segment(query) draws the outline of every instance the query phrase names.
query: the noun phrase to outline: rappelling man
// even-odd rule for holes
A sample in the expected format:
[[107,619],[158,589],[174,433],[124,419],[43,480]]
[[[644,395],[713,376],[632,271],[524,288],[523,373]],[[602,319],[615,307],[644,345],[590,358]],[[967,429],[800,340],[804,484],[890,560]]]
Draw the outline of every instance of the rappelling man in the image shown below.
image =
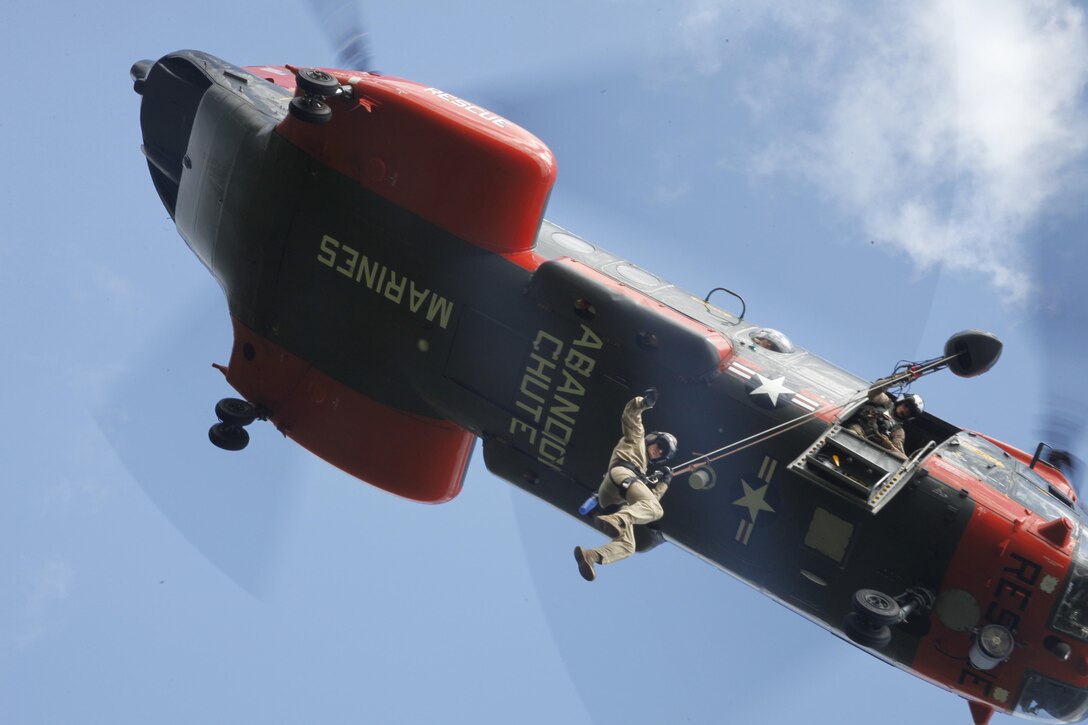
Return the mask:
[[660,501],[667,490],[673,474],[666,464],[677,452],[677,440],[672,434],[659,432],[645,433],[642,418],[643,412],[653,407],[657,399],[657,389],[651,388],[627,403],[621,421],[623,436],[613,450],[607,471],[598,490],[599,503],[602,507],[621,506],[616,512],[596,517],[598,527],[613,539],[609,544],[593,549],[575,548],[574,553],[581,576],[589,582],[596,578],[594,565],[612,563],[630,556],[636,550],[634,526],[651,523],[661,518],[664,512]]

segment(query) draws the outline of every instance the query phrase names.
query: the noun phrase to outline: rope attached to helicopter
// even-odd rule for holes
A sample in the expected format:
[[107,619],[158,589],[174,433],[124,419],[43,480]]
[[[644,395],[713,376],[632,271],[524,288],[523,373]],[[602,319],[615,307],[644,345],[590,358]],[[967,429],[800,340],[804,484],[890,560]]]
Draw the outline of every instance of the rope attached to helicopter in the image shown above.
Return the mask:
[[[758,444],[765,442],[799,427],[820,414],[834,409],[849,410],[856,404],[869,397],[872,393],[891,390],[902,391],[907,389],[911,383],[921,377],[951,366],[956,374],[967,376],[962,371],[974,371],[969,363],[963,364],[962,357],[970,357],[967,346],[960,346],[956,351],[944,356],[920,362],[899,361],[890,376],[879,379],[865,389],[856,391],[844,404],[827,405],[749,436],[687,461],[673,469],[674,475],[690,472]],[[946,347],[947,354],[953,342],[958,336],[954,336]],[[989,370],[996,357],[985,366]],[[960,365],[953,365],[954,361],[959,361]]]

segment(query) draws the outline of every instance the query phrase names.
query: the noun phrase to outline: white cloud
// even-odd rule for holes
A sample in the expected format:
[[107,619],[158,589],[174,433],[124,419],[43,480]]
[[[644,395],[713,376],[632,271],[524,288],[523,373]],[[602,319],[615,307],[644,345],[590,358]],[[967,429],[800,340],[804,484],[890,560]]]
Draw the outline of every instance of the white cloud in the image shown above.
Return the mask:
[[787,103],[808,108],[807,116],[774,125],[790,131],[767,141],[751,162],[755,174],[798,174],[859,221],[865,238],[892,242],[922,267],[936,265],[982,273],[1014,300],[1029,293],[1030,280],[1023,268],[1025,230],[1061,198],[1063,188],[1083,172],[1088,136],[1088,109],[1082,96],[1088,76],[1088,35],[1083,11],[1066,0],[977,0],[868,4],[774,2],[746,4],[694,2],[680,33],[698,71],[711,74],[722,67],[713,45],[727,35],[770,30],[786,36],[779,49],[768,51],[760,73],[745,83],[744,97],[753,113],[764,116],[782,113]]
[[722,40],[719,36],[722,29],[723,4],[707,0],[699,0],[692,4],[680,19],[677,29],[682,43],[693,59],[698,72],[706,74],[718,72],[722,65],[720,46]]

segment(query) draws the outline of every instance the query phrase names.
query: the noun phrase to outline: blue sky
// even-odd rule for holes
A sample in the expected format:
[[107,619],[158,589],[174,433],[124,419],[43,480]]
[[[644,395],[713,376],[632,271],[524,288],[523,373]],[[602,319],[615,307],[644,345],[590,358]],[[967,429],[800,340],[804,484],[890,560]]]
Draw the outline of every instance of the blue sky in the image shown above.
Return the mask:
[[[476,455],[460,498],[437,508],[403,502],[345,476],[259,424],[245,453],[226,455],[205,440],[215,400],[233,393],[210,363],[226,362],[232,340],[222,292],[177,235],[154,192],[139,150],[138,101],[126,76],[131,62],[183,48],[203,49],[238,64],[334,64],[306,3],[192,2],[172,8],[108,1],[91,5],[7,3],[0,10],[10,94],[0,124],[0,307],[8,344],[1,359],[5,416],[0,426],[0,721],[7,723],[378,722],[418,723],[869,722],[969,722],[966,704],[847,645],[693,557],[667,546],[608,570],[591,586],[579,579],[569,551],[598,535],[488,474]],[[746,295],[750,319],[780,328],[796,342],[868,378],[886,374],[898,359],[936,356],[951,331],[987,328],[1006,340],[1005,356],[991,373],[974,381],[936,375],[916,387],[937,415],[1029,449],[1038,441],[1047,408],[1083,406],[1076,369],[1049,362],[1051,350],[1078,350],[1085,325],[1076,272],[1083,268],[1088,40],[1083,5],[1058,0],[894,3],[558,2],[528,9],[502,2],[366,4],[378,69],[477,100],[537,133],[557,154],[560,175],[547,217],[695,292],[725,285]]]

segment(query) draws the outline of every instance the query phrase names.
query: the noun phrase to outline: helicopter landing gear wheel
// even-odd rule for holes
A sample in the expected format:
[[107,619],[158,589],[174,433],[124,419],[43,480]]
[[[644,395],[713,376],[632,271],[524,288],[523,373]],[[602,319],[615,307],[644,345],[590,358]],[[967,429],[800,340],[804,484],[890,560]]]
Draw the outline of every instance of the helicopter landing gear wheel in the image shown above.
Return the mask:
[[296,78],[297,85],[304,95],[317,96],[330,96],[336,94],[341,88],[339,81],[329,73],[315,68],[304,68],[297,71]]
[[915,613],[928,613],[934,605],[935,597],[932,591],[922,586],[909,587],[904,593],[896,598],[874,589],[859,589],[854,594],[852,602],[853,611],[846,615],[843,624],[843,630],[850,639],[861,646],[877,649],[881,649],[890,643],[892,636],[891,627],[902,624]]
[[291,115],[301,121],[314,124],[324,124],[330,121],[332,117],[332,109],[321,98],[314,96],[296,96],[291,99],[288,110]]
[[225,424],[241,427],[249,425],[258,417],[256,406],[244,400],[233,398],[224,398],[217,403],[215,407],[216,417]]
[[248,433],[243,427],[220,422],[211,426],[208,433],[209,439],[214,445],[224,450],[233,451],[240,451],[248,445],[250,438]]
[[860,589],[855,592],[853,603],[854,613],[878,626],[893,626],[902,622],[904,618],[900,605],[894,598],[879,591],[871,589]]
[[844,620],[844,631],[851,640],[860,645],[874,649],[882,649],[890,643],[892,636],[890,626],[878,624],[856,612],[850,612]]

